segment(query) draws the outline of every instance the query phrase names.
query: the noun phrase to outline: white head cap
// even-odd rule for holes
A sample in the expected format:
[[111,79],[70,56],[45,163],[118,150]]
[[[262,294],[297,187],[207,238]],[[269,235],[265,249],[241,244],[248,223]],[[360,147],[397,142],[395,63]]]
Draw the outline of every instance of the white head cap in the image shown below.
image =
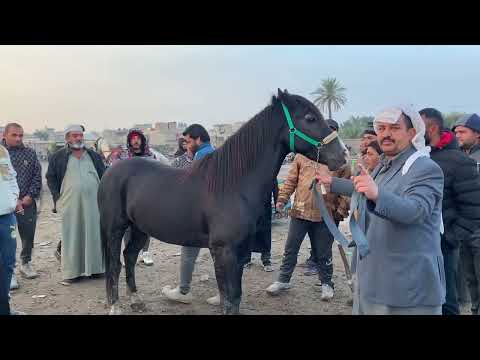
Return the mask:
[[416,131],[416,135],[412,140],[412,145],[418,150],[426,150],[425,141],[424,134],[425,136],[425,125],[418,111],[417,111],[410,105],[397,105],[385,109],[375,116],[373,124],[375,129],[378,122],[382,122],[386,123],[393,124],[398,122],[402,113],[408,116],[411,120],[412,124]]
[[82,132],[82,134],[85,130],[84,126],[82,125],[76,124],[72,124],[70,125],[69,125],[65,128],[64,133],[65,138],[67,137],[68,133],[73,132],[71,131]]

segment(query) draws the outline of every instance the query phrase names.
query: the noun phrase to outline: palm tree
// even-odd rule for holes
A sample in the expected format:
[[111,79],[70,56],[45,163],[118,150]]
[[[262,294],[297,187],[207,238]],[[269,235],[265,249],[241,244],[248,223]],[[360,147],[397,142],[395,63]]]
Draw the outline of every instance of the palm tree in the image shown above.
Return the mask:
[[329,119],[333,118],[332,117],[332,107],[334,111],[338,111],[347,101],[345,94],[346,88],[342,87],[338,81],[334,78],[328,78],[323,80],[321,85],[318,89],[311,93],[311,95],[319,95],[313,100],[314,104],[318,106],[322,111],[328,111]]

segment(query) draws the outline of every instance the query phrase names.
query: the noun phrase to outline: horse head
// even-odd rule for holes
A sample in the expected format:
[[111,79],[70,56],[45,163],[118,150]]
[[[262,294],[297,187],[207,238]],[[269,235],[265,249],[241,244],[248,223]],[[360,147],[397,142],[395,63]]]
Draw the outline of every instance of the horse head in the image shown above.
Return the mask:
[[273,105],[280,109],[285,126],[285,130],[282,134],[281,139],[281,143],[292,152],[299,153],[314,161],[327,165],[330,170],[336,170],[345,163],[345,148],[342,144],[336,133],[331,130],[317,107],[311,102],[305,98],[298,95],[289,94],[286,90],[282,92],[279,88],[278,91],[278,96],[273,98]]

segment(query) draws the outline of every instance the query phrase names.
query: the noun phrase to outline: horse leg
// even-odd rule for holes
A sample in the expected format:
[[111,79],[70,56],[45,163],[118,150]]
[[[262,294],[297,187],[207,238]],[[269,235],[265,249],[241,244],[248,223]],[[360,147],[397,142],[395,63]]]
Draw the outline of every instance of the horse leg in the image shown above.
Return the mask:
[[124,229],[118,229],[111,232],[111,236],[108,236],[108,232],[106,232],[102,229],[102,236],[105,240],[105,267],[107,299],[110,310],[110,315],[118,315],[122,313],[120,307],[117,303],[119,299],[118,292],[119,277],[121,269],[120,255],[122,238],[124,233]]
[[133,311],[139,311],[145,310],[145,305],[137,291],[135,277],[135,267],[140,250],[144,247],[146,242],[148,239],[148,235],[140,231],[136,226],[132,224],[125,234],[126,241],[126,245],[123,253],[124,257],[127,288],[127,295],[130,299],[130,305]]
[[224,246],[220,247],[214,246],[210,249],[213,257],[217,282],[220,294],[221,304],[223,307],[223,314],[228,315],[235,315],[239,314],[239,308],[241,300],[242,290],[242,282],[243,268],[240,263],[238,256],[233,250],[231,246]]

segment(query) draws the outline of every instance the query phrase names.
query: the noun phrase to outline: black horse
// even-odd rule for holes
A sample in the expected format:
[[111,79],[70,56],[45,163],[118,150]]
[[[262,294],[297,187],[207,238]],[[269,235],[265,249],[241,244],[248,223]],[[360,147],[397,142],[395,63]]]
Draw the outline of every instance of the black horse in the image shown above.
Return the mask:
[[100,213],[101,235],[105,258],[107,296],[111,314],[119,313],[118,300],[118,284],[121,267],[120,257],[122,238],[129,225],[132,230],[132,239],[124,250],[127,290],[132,302],[132,307],[143,305],[137,294],[134,271],[138,255],[149,235],[161,241],[177,245],[209,248],[212,256],[224,314],[238,314],[241,297],[241,283],[243,268],[240,264],[239,254],[248,241],[248,235],[254,231],[257,218],[262,215],[264,194],[271,191],[271,186],[279,171],[285,156],[292,150],[325,164],[333,171],[345,163],[345,150],[340,141],[330,129],[316,106],[303,97],[278,90],[278,96],[273,96],[271,104],[255,116],[214,152],[187,169],[177,169],[146,159],[136,159],[120,162],[108,170],[103,177],[98,192],[98,202]]

